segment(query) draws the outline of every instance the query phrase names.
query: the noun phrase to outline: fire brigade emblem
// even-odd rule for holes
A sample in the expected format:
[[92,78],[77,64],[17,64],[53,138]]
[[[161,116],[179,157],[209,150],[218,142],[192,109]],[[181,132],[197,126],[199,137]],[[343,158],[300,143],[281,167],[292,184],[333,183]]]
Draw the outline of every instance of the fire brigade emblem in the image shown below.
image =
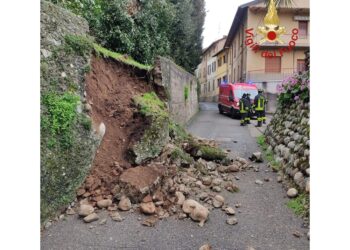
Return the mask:
[[281,44],[285,43],[281,40],[280,35],[285,34],[286,30],[285,31],[285,27],[279,26],[280,22],[277,11],[275,3],[275,0],[270,0],[268,8],[268,11],[264,19],[264,25],[266,26],[260,26],[258,27],[258,31],[262,36],[263,34],[263,39],[259,41],[259,44],[262,44],[266,42],[277,42]]

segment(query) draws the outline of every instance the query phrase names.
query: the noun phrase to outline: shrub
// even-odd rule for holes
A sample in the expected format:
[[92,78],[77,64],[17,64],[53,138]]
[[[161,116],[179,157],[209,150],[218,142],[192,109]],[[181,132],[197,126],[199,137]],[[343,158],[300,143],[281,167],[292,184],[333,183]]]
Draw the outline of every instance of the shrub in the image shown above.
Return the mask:
[[150,116],[167,118],[168,116],[167,108],[165,103],[159,99],[157,95],[153,92],[150,92],[134,97],[134,101],[140,108],[140,113],[146,116]]
[[292,209],[295,214],[303,217],[308,215],[309,211],[309,200],[308,202],[309,197],[308,196],[304,194],[300,194],[299,196],[295,198],[288,201],[287,206],[291,209]]
[[42,117],[42,126],[44,130],[49,132],[51,136],[49,140],[49,145],[53,146],[56,142],[57,137],[63,147],[68,147],[71,145],[72,131],[72,127],[75,121],[77,115],[76,111],[76,107],[78,102],[80,98],[76,95],[67,92],[62,95],[51,92],[44,95],[42,99],[43,104],[47,107],[47,115]]
[[72,35],[71,36],[70,34],[65,36],[65,49],[67,53],[75,53],[79,55],[84,56],[89,55],[93,48],[93,44],[92,40],[84,36]]
[[310,85],[309,76],[309,72],[306,72],[302,74],[296,74],[283,80],[281,85],[277,85],[278,99],[278,103],[282,105],[283,106],[291,104],[296,101],[300,100],[306,102],[310,101],[309,100],[309,90],[310,88],[309,83]]
[[184,97],[185,101],[187,101],[189,96],[189,88],[190,87],[186,86],[184,88]]

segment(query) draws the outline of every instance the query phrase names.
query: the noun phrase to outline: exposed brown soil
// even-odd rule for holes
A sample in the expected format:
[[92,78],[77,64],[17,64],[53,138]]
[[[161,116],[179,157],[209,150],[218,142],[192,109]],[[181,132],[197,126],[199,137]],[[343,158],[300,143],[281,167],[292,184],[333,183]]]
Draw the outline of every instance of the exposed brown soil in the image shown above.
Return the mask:
[[94,127],[96,130],[102,121],[106,127],[106,131],[101,144],[97,150],[91,171],[82,188],[85,188],[86,192],[82,197],[90,197],[96,201],[111,194],[111,191],[117,182],[122,169],[130,168],[131,164],[127,160],[127,150],[132,142],[137,141],[142,135],[146,121],[141,117],[135,113],[136,110],[132,103],[132,97],[151,90],[151,86],[147,83],[146,79],[136,76],[134,70],[113,60],[100,58],[93,55],[91,63],[91,70],[86,79],[86,95],[87,101],[92,107],[90,114],[92,118]]

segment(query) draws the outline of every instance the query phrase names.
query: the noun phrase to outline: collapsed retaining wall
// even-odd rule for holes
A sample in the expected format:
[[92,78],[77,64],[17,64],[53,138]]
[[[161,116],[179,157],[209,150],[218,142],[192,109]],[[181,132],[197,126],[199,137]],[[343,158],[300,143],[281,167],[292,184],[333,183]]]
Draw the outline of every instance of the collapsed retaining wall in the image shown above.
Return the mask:
[[158,57],[155,63],[154,69],[152,73],[154,83],[158,89],[158,94],[166,99],[167,99],[171,118],[176,122],[180,124],[185,124],[196,114],[198,110],[198,106],[197,83],[196,78],[191,74],[186,71],[172,61],[166,58],[162,57]]
[[280,175],[282,175],[284,179],[289,181],[299,189],[299,191],[304,191],[308,193],[310,190],[310,183],[309,179],[310,175],[309,163],[310,147],[310,140],[309,134],[310,130],[309,117],[309,103],[303,103],[301,100],[287,107],[279,107],[274,115],[272,120],[265,131],[266,141],[269,145],[268,150],[272,150],[275,155],[275,160],[280,166]]

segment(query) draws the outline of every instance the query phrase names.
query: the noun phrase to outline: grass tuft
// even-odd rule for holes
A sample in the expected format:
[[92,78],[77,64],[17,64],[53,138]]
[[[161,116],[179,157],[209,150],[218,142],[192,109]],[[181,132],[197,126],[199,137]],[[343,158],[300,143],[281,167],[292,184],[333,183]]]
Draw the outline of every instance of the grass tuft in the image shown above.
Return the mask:
[[119,53],[115,52],[113,52],[95,43],[93,45],[94,50],[99,54],[102,54],[103,56],[112,58],[129,65],[131,65],[135,67],[143,70],[147,70],[147,71],[151,70],[152,66],[142,64],[136,61],[132,58],[128,56],[126,57],[123,55]]

